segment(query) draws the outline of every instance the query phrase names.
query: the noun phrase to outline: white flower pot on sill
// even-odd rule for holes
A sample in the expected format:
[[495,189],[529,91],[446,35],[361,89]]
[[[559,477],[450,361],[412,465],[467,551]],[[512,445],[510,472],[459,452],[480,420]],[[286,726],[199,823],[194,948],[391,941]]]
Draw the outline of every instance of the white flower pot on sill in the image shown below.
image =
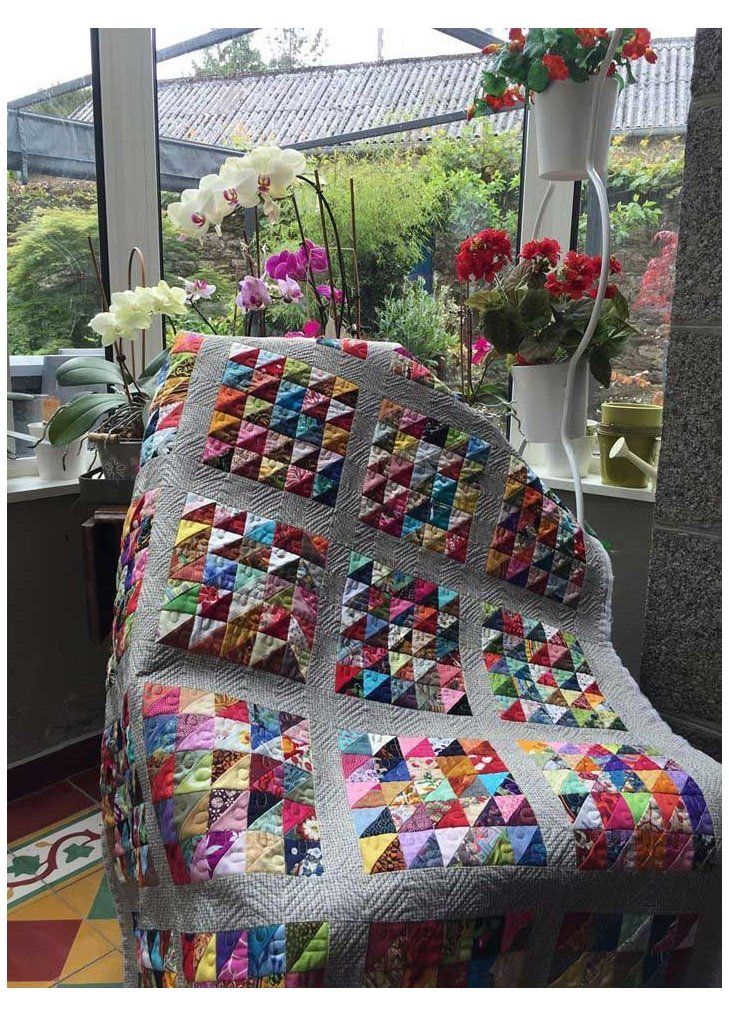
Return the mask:
[[[554,364],[512,367],[512,399],[522,435],[528,441],[538,443],[551,442],[558,443],[561,439],[561,421],[565,397],[568,365],[566,361]],[[586,433],[589,384],[588,362],[583,358],[578,365],[573,388],[573,395],[567,425],[567,433],[570,438],[584,437]]]
[[59,480],[76,480],[89,467],[90,457],[83,438],[75,440],[66,446],[54,446],[47,440],[41,440],[46,426],[43,422],[28,423],[29,434],[40,442],[35,447],[35,456],[37,464],[37,469],[40,479],[48,481]]
[[[540,177],[547,180],[562,181],[588,179],[586,169],[593,97],[598,80],[595,76],[586,82],[575,82],[570,79],[554,81],[543,91],[535,95],[533,109],[536,125],[539,172]],[[595,137],[595,167],[604,180],[619,83],[614,79],[608,79],[604,82]]]

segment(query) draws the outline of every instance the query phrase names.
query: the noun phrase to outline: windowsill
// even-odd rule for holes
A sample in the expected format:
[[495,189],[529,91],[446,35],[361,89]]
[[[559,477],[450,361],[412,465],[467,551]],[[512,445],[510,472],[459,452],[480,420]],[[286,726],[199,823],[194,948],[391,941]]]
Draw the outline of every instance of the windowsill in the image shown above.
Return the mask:
[[[651,488],[630,488],[605,484],[599,475],[591,475],[582,479],[582,487],[584,495],[594,495],[650,503],[655,503],[655,491]],[[559,477],[552,477],[543,472],[539,472],[540,478],[545,485],[559,491],[574,491],[574,482],[571,478]]]
[[78,492],[79,484],[77,479],[59,480],[43,480],[36,476],[11,478],[7,479],[7,503],[14,503],[55,497],[73,494]]

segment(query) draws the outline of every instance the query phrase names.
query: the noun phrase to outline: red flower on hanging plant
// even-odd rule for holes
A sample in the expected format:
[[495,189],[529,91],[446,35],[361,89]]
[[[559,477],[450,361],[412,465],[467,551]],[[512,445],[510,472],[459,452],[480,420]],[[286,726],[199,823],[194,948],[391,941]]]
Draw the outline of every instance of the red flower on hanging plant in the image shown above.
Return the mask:
[[521,28],[512,28],[509,32],[509,41],[510,39],[509,51],[516,52],[522,51],[526,42],[526,37]]
[[574,30],[582,46],[588,49],[593,47],[599,39],[604,39],[610,37],[606,28],[579,28]]
[[546,260],[552,268],[558,264],[561,248],[557,240],[550,238],[542,238],[542,239],[530,241],[524,244],[519,255],[522,260]]
[[623,46],[621,51],[623,56],[628,59],[638,59],[645,56],[650,46],[651,38],[651,34],[649,30],[645,28],[636,28],[634,34]]
[[562,56],[554,54],[546,54],[542,59],[542,63],[547,69],[550,81],[559,80],[564,80],[570,77],[569,69]]
[[457,276],[461,282],[476,281],[492,282],[498,272],[510,262],[512,253],[510,241],[506,230],[486,229],[462,241],[456,257]]
[[523,92],[517,87],[508,88],[501,96],[487,95],[484,96],[484,101],[495,111],[511,108],[524,100]]

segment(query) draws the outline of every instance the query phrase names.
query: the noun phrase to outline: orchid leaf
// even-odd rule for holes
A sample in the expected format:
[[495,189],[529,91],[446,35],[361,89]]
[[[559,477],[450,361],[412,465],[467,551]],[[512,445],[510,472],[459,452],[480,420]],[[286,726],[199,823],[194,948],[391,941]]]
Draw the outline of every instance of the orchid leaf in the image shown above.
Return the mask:
[[117,364],[102,357],[75,357],[60,365],[56,372],[56,382],[63,387],[69,387],[99,385],[119,385],[123,383],[121,372]]
[[117,393],[84,393],[77,396],[69,403],[60,407],[49,422],[47,436],[52,445],[66,445],[88,433],[101,416],[128,403],[125,396]]

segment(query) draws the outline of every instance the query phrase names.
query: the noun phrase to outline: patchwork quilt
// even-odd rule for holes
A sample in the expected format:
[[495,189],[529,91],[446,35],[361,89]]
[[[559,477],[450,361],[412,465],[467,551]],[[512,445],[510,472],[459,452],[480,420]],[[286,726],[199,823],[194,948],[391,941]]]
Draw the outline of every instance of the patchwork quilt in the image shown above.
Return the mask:
[[484,416],[469,408],[399,346],[347,340],[222,338],[178,334],[160,374],[121,547],[101,774],[107,869],[123,927],[126,985],[152,987],[667,987],[716,984],[719,966],[719,767],[662,723],[622,665],[610,642],[611,567],[606,552],[518,457]]

